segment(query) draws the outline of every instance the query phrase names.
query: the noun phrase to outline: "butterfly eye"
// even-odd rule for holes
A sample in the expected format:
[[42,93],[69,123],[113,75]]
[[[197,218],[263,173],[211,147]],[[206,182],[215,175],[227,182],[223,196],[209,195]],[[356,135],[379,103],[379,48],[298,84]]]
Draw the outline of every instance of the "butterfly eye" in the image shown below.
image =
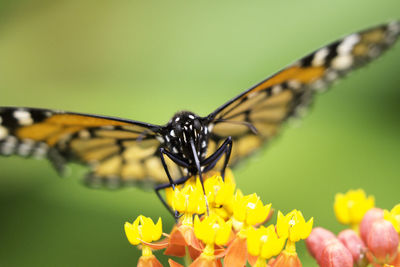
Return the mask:
[[175,130],[176,133],[179,137],[182,133],[182,129],[181,125],[177,124],[179,125],[176,125],[174,130]]
[[196,129],[198,131],[202,130],[201,129],[201,125],[200,121],[196,119],[195,121],[194,119],[194,129]]

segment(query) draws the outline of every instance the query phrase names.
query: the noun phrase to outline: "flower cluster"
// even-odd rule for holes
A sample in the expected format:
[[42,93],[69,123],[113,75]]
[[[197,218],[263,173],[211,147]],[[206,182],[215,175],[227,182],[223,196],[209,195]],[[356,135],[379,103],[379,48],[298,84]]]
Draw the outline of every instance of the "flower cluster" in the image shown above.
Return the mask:
[[[205,178],[204,184],[205,194],[199,179],[191,179],[185,184],[166,191],[166,200],[173,210],[179,213],[180,217],[170,233],[165,235],[165,239],[158,241],[162,234],[161,218],[155,225],[152,220],[141,215],[131,224],[125,223],[125,232],[130,243],[142,249],[142,254],[137,265],[142,267],[153,266],[162,266],[152,253],[153,250],[164,249],[164,254],[171,256],[184,257],[186,266],[197,267],[213,267],[219,266],[242,267],[248,262],[251,266],[263,267],[298,267],[302,266],[300,260],[297,255],[295,243],[308,237],[312,230],[313,218],[306,222],[300,211],[294,210],[285,215],[279,210],[276,225],[263,226],[271,218],[273,211],[270,204],[264,204],[256,194],[244,195],[236,186],[231,171],[227,170],[224,180],[219,173],[209,174]],[[169,266],[178,267],[182,265],[169,258]]]
[[374,207],[374,197],[371,196],[367,197],[364,191],[360,190],[351,190],[345,194],[337,194],[335,198],[334,209],[337,218],[340,223],[351,226],[351,228],[342,231],[336,236],[330,231],[320,227],[314,228],[306,241],[307,247],[309,251],[321,267],[364,267],[371,264],[375,267],[400,267],[400,248],[399,243],[400,221],[400,204],[397,205],[390,211]]

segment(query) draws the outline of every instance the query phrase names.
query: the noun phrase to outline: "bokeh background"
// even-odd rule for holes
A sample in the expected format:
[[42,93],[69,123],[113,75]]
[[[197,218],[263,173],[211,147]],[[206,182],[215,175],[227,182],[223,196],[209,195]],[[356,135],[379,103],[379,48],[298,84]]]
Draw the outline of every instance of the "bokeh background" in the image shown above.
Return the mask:
[[[115,116],[163,124],[178,110],[188,109],[204,116],[242,91],[313,50],[346,34],[400,17],[400,2],[396,0],[374,1],[356,0],[228,1],[92,1],[9,0],[0,2],[0,105],[41,107]],[[287,125],[279,138],[264,151],[236,169],[235,174],[239,187],[246,193],[257,192],[265,202],[272,202],[274,207],[286,213],[294,208],[301,209],[307,218],[314,216],[316,225],[328,227],[337,232],[344,228],[335,221],[332,206],[334,193],[361,187],[377,198],[377,205],[388,208],[399,202],[400,174],[400,44],[369,66],[352,74],[326,94],[318,96],[308,116],[299,123]],[[173,219],[157,200],[155,194],[134,188],[111,192],[85,188],[79,181],[84,172],[83,168],[74,165],[68,178],[59,178],[48,162],[9,157],[0,159],[0,266],[135,266],[140,251],[128,244],[123,231],[123,224],[142,213],[155,219],[162,216],[166,233],[171,229]],[[316,266],[305,250],[304,245],[299,245],[299,252],[305,266]]]

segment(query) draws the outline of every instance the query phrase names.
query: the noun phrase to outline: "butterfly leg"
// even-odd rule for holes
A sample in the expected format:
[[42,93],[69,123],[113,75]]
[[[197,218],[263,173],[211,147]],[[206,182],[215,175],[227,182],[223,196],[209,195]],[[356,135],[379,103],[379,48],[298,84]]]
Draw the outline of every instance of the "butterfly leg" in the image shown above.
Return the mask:
[[232,147],[232,138],[228,137],[218,149],[210,156],[206,159],[204,161],[202,164],[207,166],[206,170],[204,171],[208,171],[214,168],[214,167],[223,155],[225,154],[224,164],[221,173],[222,178],[224,179],[225,171],[230,158]]
[[[166,152],[164,148],[160,148],[160,156],[161,162],[165,171],[169,181],[172,188],[175,189],[175,185],[173,180],[169,172],[168,167],[166,163],[164,158],[164,154],[166,154]],[[158,192],[157,190],[156,192]]]
[[155,187],[155,192],[158,198],[162,203],[167,210],[175,217],[176,217],[176,215],[175,213],[169,205],[167,204],[165,199],[161,196],[160,191],[160,190],[165,189],[171,187],[171,184],[163,184]]
[[165,189],[171,187],[174,191],[176,185],[184,183],[188,178],[188,176],[183,177],[179,179],[176,181],[173,180],[169,172],[168,167],[165,161],[164,155],[168,156],[171,160],[179,166],[183,167],[184,168],[188,168],[189,166],[188,164],[168,151],[163,148],[160,148],[160,158],[164,169],[167,175],[169,182],[168,184],[164,184],[156,187],[155,191],[158,197],[163,204],[175,218],[176,219],[180,218],[179,217],[179,213],[178,215],[176,211],[175,213],[162,197],[159,191],[162,189]]
[[224,143],[226,143],[225,149],[225,153],[224,164],[221,173],[223,180],[225,180],[225,171],[229,161],[232,149],[232,138],[229,136],[225,141]]
[[179,158],[175,156],[171,153],[163,148],[160,148],[160,158],[164,169],[167,175],[169,181],[172,188],[175,189],[175,184],[169,172],[168,167],[165,161],[164,155],[168,156],[171,160],[179,166],[180,166],[184,168],[188,168],[189,166],[188,164]]
[[[172,184],[169,183],[165,184],[157,185],[154,189],[157,196],[162,203],[176,220],[180,217],[177,211],[173,211],[173,209],[167,203],[160,193],[160,189],[161,190],[172,187]],[[188,180],[190,176],[184,176],[176,181],[174,185],[178,185],[182,184]]]

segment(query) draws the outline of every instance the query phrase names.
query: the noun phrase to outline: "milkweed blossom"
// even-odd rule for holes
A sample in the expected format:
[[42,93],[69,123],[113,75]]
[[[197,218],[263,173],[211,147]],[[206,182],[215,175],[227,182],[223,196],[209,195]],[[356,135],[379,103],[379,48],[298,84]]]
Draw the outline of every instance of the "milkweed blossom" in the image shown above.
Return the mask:
[[[162,266],[152,253],[153,250],[163,249],[166,255],[184,258],[185,266],[198,267],[216,267],[221,266],[242,267],[248,264],[258,267],[295,267],[302,266],[296,252],[295,243],[306,238],[311,233],[313,218],[306,221],[300,211],[294,210],[285,215],[279,211],[276,224],[268,223],[274,211],[271,203],[265,204],[257,194],[244,195],[241,190],[236,188],[232,172],[228,169],[225,174],[225,179],[222,178],[220,173],[211,173],[206,174],[204,183],[205,195],[199,178],[190,179],[184,184],[166,190],[166,201],[172,210],[179,213],[176,223],[170,233],[163,233],[164,239],[157,241],[162,237],[161,224],[161,218],[155,225],[150,218],[141,215],[131,224],[126,222],[125,230],[128,241],[142,249],[142,255],[137,263],[141,267]],[[172,259],[168,259],[169,267],[177,267],[184,266]]]
[[400,203],[389,211],[374,207],[374,196],[369,196],[361,189],[357,190],[351,190],[344,194],[340,193],[335,196],[334,210],[338,221],[343,224],[349,225],[351,229],[345,229],[336,236],[330,231],[320,227],[314,228],[306,241],[307,247],[310,253],[321,267],[365,267],[371,265],[375,267],[400,267],[400,252],[399,239],[400,217]]

